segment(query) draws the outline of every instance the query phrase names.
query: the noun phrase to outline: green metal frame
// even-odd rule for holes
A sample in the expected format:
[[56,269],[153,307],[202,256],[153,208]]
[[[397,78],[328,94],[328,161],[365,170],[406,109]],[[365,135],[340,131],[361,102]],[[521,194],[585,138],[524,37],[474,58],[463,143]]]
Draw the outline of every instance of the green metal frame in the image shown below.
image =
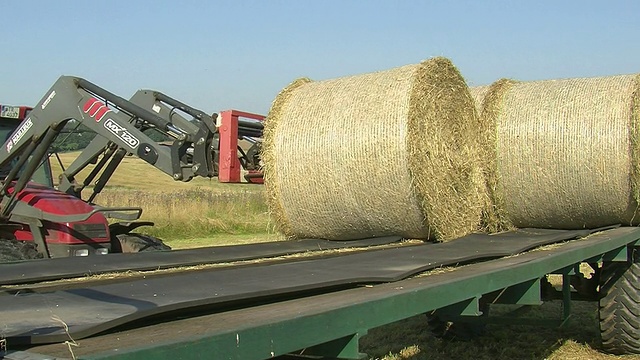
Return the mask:
[[[504,299],[523,304],[540,304],[539,280],[547,274],[559,272],[568,277],[570,271],[580,262],[626,261],[630,260],[630,250],[640,239],[640,228],[616,228],[546,250],[533,251],[515,256],[460,267],[448,272],[416,277],[398,282],[363,287],[270,304],[264,304],[245,309],[233,310],[217,314],[207,314],[184,321],[198,322],[203,329],[197,333],[174,334],[170,337],[158,337],[151,345],[144,338],[139,341],[150,345],[118,349],[97,354],[80,355],[81,359],[189,359],[212,358],[239,359],[265,359],[306,349],[304,354],[317,354],[333,358],[360,359],[357,340],[370,329],[437,309],[444,309],[458,315],[479,315],[478,301],[482,295],[503,290]],[[80,342],[90,348],[91,338]],[[136,336],[131,333],[117,336]]]

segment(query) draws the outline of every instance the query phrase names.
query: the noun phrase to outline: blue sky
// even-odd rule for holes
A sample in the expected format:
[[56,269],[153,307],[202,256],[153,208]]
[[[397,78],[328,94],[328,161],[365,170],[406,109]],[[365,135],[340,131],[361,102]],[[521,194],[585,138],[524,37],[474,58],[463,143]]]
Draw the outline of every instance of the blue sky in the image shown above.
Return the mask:
[[0,9],[0,46],[2,53],[0,64],[0,103],[16,105],[34,105],[61,74],[80,76],[125,98],[141,88],[156,89],[208,112],[234,109],[266,114],[275,95],[294,78],[305,76],[318,80],[380,70],[417,62],[435,56],[446,56],[456,64],[471,86],[487,84],[503,77],[527,80],[640,73],[640,36],[640,1],[406,1],[356,0],[190,1],[67,1],[3,0]]

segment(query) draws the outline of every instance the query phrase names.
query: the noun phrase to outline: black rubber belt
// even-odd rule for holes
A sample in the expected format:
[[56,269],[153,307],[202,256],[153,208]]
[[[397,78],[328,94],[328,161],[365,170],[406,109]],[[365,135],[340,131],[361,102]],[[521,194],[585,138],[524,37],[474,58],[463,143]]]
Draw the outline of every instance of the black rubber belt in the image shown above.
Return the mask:
[[141,271],[171,268],[179,266],[188,266],[247,260],[280,256],[316,250],[326,250],[356,247],[364,247],[388,244],[400,241],[402,237],[392,236],[346,241],[334,241],[315,239],[304,239],[292,241],[283,241],[189,249],[169,251],[147,252],[131,254],[111,254],[107,256],[71,257],[38,260],[16,263],[10,263],[0,264],[0,285],[25,284],[44,281],[85,276],[91,274],[98,274],[131,270]]
[[[275,296],[291,295],[306,291],[372,283],[396,281],[420,272],[442,266],[517,254],[539,246],[582,237],[590,234],[591,230],[577,231],[526,229],[498,235],[471,235],[445,243],[384,249],[329,258],[268,265],[258,265],[239,268],[216,269],[164,277],[39,294],[29,293],[0,297],[0,326],[3,330],[3,335],[11,344],[41,344],[68,340],[69,335],[75,339],[86,337],[136,320],[170,311],[235,304],[239,302],[255,304]],[[65,333],[64,326],[62,320],[68,328],[69,334]]]

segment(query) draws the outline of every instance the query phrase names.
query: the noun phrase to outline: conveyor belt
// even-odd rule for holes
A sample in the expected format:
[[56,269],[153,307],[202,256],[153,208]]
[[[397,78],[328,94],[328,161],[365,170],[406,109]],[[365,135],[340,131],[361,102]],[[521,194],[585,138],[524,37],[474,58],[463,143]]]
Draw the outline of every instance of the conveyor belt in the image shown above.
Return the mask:
[[[459,268],[454,271],[440,272],[430,275],[367,287],[356,288],[216,313],[208,312],[196,316],[157,322],[136,328],[124,329],[79,340],[80,346],[72,349],[77,358],[102,359],[151,359],[198,358],[253,359],[265,359],[303,349],[341,337],[356,334],[356,339],[369,329],[420,314],[482,294],[491,292],[540,277],[540,271],[562,268],[626,245],[640,238],[640,229],[626,227],[600,233],[586,239],[551,248],[546,251],[535,251],[517,256],[492,260]],[[45,354],[50,358],[68,358],[70,354],[66,343],[28,346],[27,351],[32,354]],[[25,360],[25,357],[11,357],[7,357],[16,360]]]
[[0,285],[23,284],[106,273],[133,270],[138,271],[163,269],[181,266],[187,266],[249,260],[287,255],[309,251],[375,246],[401,241],[402,237],[392,236],[348,241],[334,241],[315,239],[304,239],[292,241],[282,241],[237,245],[222,246],[158,252],[146,252],[131,254],[111,254],[107,256],[71,257],[39,260],[17,263],[0,264]]
[[[514,232],[491,236],[474,234],[446,243],[384,249],[329,258],[278,264],[211,270],[129,282],[38,294],[30,293],[1,297],[0,308],[0,329],[11,344],[34,344],[66,341],[70,335],[75,339],[86,337],[126,323],[165,312],[193,308],[221,306],[243,302],[261,303],[273,296],[291,295],[306,291],[351,285],[395,281],[426,270],[442,266],[511,255],[539,246],[586,236],[590,231],[537,230],[527,229]],[[69,335],[65,333],[64,326],[53,317],[63,320],[68,328]]]

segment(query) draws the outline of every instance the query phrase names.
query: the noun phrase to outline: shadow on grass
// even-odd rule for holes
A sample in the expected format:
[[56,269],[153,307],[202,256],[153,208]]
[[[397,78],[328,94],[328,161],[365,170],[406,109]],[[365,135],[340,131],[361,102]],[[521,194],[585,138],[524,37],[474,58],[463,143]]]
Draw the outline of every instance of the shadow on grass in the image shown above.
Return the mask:
[[[572,319],[567,325],[561,328],[549,326],[527,325],[507,325],[489,324],[484,334],[469,340],[444,340],[433,336],[428,328],[425,316],[419,316],[371,330],[361,341],[361,351],[368,354],[370,358],[390,360],[404,359],[427,360],[462,359],[496,360],[527,359],[629,359],[629,357],[619,357],[606,355],[598,352],[599,339],[596,303],[574,303]],[[532,309],[526,313],[526,319],[560,319],[561,305],[557,300]],[[498,306],[491,307],[491,315],[499,315],[514,307]]]

